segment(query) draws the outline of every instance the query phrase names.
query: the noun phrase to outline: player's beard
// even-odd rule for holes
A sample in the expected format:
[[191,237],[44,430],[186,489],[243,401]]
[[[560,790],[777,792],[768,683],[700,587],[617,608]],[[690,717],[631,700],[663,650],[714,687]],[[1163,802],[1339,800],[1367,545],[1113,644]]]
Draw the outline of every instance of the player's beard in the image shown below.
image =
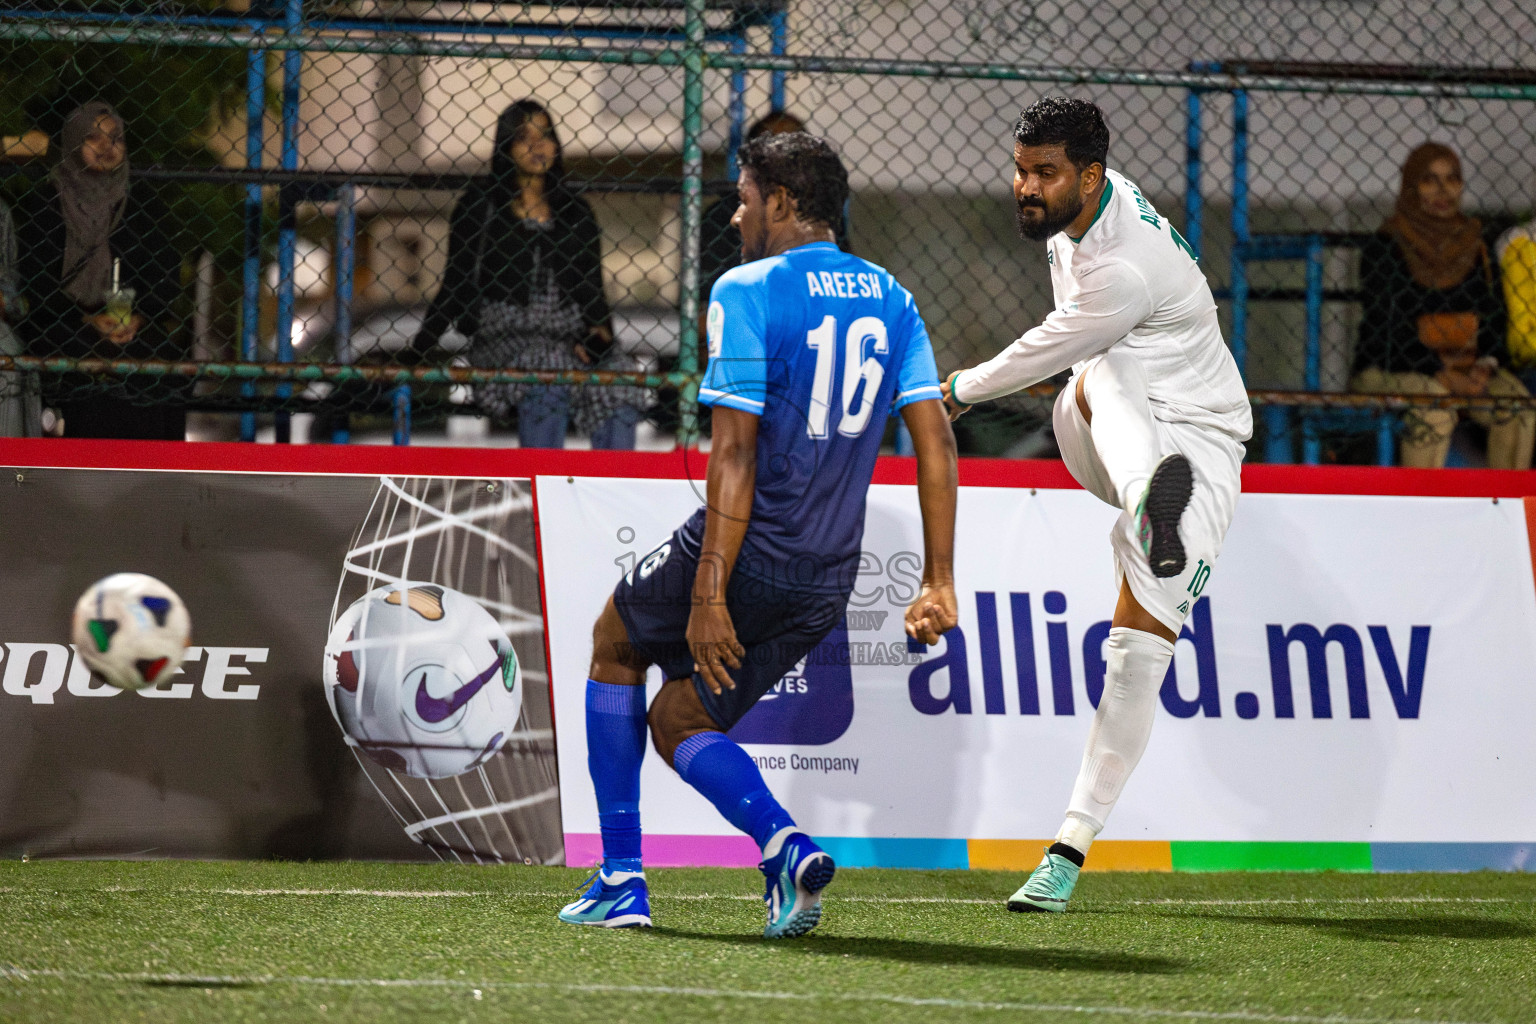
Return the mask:
[[[1080,194],[1074,192],[1073,197],[1059,207],[1054,208],[1043,199],[1028,199],[1017,201],[1016,220],[1019,233],[1022,238],[1033,241],[1043,241],[1070,225],[1082,211],[1084,202]],[[1043,216],[1037,220],[1025,220],[1025,209],[1043,210]]]

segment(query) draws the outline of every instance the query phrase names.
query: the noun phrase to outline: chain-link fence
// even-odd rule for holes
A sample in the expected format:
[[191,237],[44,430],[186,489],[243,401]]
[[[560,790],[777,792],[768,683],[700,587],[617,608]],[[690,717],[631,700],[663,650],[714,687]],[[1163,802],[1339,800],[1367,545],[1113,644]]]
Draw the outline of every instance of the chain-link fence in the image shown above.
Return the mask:
[[[0,183],[17,219],[16,296],[7,293],[10,404],[61,412],[66,432],[115,428],[175,434],[190,413],[195,433],[288,437],[294,415],[315,441],[375,430],[442,429],[453,440],[560,444],[568,431],[601,447],[690,439],[697,424],[698,310],[713,278],[734,262],[734,154],[750,132],[805,126],[840,150],[852,181],[841,244],[890,270],[918,297],[943,372],[985,359],[1043,317],[1054,304],[1041,248],[1014,235],[1010,122],[1035,98],[1063,92],[1099,102],[1112,130],[1110,158],[1199,249],[1232,346],[1262,412],[1254,455],[1273,461],[1528,461],[1536,415],[1526,391],[1536,359],[1536,246],[1523,231],[1536,181],[1536,12],[1515,0],[1207,0],[1200,2],[661,0],[580,4],[254,1],[38,3],[10,7],[0,22]],[[1050,455],[1049,384],[975,412],[958,423],[963,449],[978,454]],[[1460,159],[1455,203],[1438,213],[1404,192],[1416,233],[1384,236],[1411,152],[1431,140]],[[125,191],[61,186],[61,171],[112,145],[115,124],[127,156]],[[63,279],[92,215],[109,220],[116,265]],[[112,104],[107,120],[78,113],[91,100]]]

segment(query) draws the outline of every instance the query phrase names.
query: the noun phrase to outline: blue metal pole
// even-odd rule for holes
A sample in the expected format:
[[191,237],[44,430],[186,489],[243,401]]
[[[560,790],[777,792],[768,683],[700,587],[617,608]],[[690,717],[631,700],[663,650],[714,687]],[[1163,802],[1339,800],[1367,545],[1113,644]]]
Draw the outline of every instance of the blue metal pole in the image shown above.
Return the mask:
[[[246,186],[241,322],[241,358],[249,362],[257,361],[261,260],[262,198],[260,185],[252,184]],[[247,53],[246,106],[246,160],[248,169],[260,168],[263,156],[265,100],[265,50],[253,49]],[[240,436],[243,441],[254,441],[256,437],[256,415],[251,412],[241,413]],[[242,396],[250,398],[257,392],[254,383],[245,383],[241,389]]]
[[393,391],[393,443],[398,446],[410,445],[412,428],[411,417],[412,392],[409,384],[400,384]]
[[1186,160],[1186,194],[1185,201],[1186,213],[1185,238],[1198,258],[1202,250],[1202,226],[1203,202],[1201,189],[1202,163],[1201,157],[1202,125],[1201,97],[1199,91],[1192,89],[1187,93]]
[[[746,74],[744,70],[737,69],[732,72],[730,89],[729,112],[730,121],[727,158],[727,177],[734,181],[739,173],[738,152],[744,140],[745,102]],[[730,47],[733,53],[741,54],[745,52],[747,42],[743,34],[732,39]]]
[[[771,52],[775,56],[783,56],[787,48],[787,11],[781,9],[772,14],[770,20],[772,36]],[[786,74],[782,71],[776,70],[771,73],[770,103],[771,109],[784,109],[786,104],[785,91]]]
[[1302,462],[1307,465],[1319,465],[1321,456],[1321,446],[1319,433],[1315,418],[1310,414],[1313,410],[1302,410],[1301,415],[1303,439],[1303,451]]
[[1246,324],[1249,287],[1245,264],[1250,237],[1249,212],[1247,92],[1243,90],[1234,90],[1233,95],[1233,177],[1231,221],[1233,237],[1231,258],[1232,328],[1231,349],[1239,370],[1246,377]]
[[1323,260],[1324,250],[1323,239],[1316,234],[1307,239],[1306,260],[1306,296],[1305,307],[1306,323],[1305,386],[1308,391],[1320,390],[1321,330],[1323,299]]
[[[1306,247],[1306,338],[1304,387],[1311,392],[1320,389],[1321,323],[1323,299],[1323,241],[1319,235],[1308,236]],[[1320,462],[1321,448],[1316,419],[1316,410],[1301,410],[1303,433],[1303,463],[1314,466]]]
[[[334,270],[335,313],[334,318],[335,356],[337,363],[350,364],[353,358],[351,343],[351,308],[355,275],[355,243],[356,239],[355,186],[350,183],[345,183],[337,188],[336,235]],[[340,445],[350,441],[349,422],[343,418],[333,427],[331,441]]]
[[1377,434],[1377,463],[1381,466],[1389,466],[1393,464],[1394,458],[1394,415],[1390,412],[1383,410],[1377,414],[1376,426]]
[[[277,324],[277,361],[293,362],[294,282],[296,254],[296,205],[291,196],[279,190],[279,205]],[[288,49],[283,56],[281,168],[290,171],[298,168],[298,136],[300,93],[303,53]],[[286,32],[297,33],[302,25],[302,0],[285,0],[284,27]],[[278,444],[291,441],[291,415],[286,409],[279,409],[275,415],[275,439]],[[292,395],[291,385],[279,384],[276,390],[280,401]]]
[[355,278],[356,238],[356,187],[350,182],[337,186],[335,283],[334,287],[335,303],[334,319],[335,355],[337,363],[351,364],[353,356],[351,345],[351,308]]
[[1268,405],[1263,408],[1263,417],[1265,428],[1264,462],[1272,464],[1289,464],[1294,462],[1294,450],[1290,434],[1290,408],[1279,405]]

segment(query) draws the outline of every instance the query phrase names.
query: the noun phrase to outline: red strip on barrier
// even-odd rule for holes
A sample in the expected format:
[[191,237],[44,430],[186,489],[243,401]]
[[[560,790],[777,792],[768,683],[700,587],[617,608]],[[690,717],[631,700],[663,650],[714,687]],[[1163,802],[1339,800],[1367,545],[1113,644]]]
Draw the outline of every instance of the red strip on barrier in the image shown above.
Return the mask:
[[[351,446],[0,438],[0,465],[19,467],[98,468],[227,472],[529,478],[540,475],[682,479],[704,479],[708,455],[696,451],[644,452],[356,445]],[[1252,493],[1283,493],[1497,497],[1536,496],[1536,471],[1422,470],[1377,467],[1249,465],[1243,469],[1243,490]],[[960,484],[970,486],[1077,489],[1078,485],[1060,460],[960,459]],[[872,481],[883,484],[916,484],[915,458],[887,456],[879,458]]]
[[502,448],[465,448],[369,445],[285,445],[211,442],[120,441],[76,439],[0,439],[0,463],[7,466],[265,473],[467,477],[480,478],[530,478],[537,475],[571,475],[646,478],[680,478],[695,472],[702,477],[707,457],[697,452],[678,451],[665,453]]
[[1536,497],[1528,497],[1523,499],[1528,535],[1528,542],[1532,564],[1533,580],[1536,580]]

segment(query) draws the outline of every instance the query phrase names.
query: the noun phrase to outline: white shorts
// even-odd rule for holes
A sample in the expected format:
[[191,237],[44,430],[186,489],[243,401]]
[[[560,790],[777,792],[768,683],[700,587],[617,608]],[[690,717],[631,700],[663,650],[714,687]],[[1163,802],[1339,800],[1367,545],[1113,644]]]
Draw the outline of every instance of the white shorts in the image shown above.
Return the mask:
[[[1111,531],[1117,590],[1124,579],[1140,605],[1176,634],[1206,585],[1234,514],[1241,486],[1240,470],[1245,448],[1227,433],[1191,424],[1167,422],[1154,418],[1159,449],[1164,456],[1178,452],[1188,457],[1193,471],[1193,494],[1180,522],[1179,531],[1186,555],[1186,566],[1178,577],[1160,578],[1153,576],[1130,515],[1122,511]],[[1095,448],[1093,437],[1076,401],[1076,376],[1058,395],[1053,415],[1055,435],[1063,460],[1076,480],[1088,491],[1114,507],[1120,507],[1115,488]]]

